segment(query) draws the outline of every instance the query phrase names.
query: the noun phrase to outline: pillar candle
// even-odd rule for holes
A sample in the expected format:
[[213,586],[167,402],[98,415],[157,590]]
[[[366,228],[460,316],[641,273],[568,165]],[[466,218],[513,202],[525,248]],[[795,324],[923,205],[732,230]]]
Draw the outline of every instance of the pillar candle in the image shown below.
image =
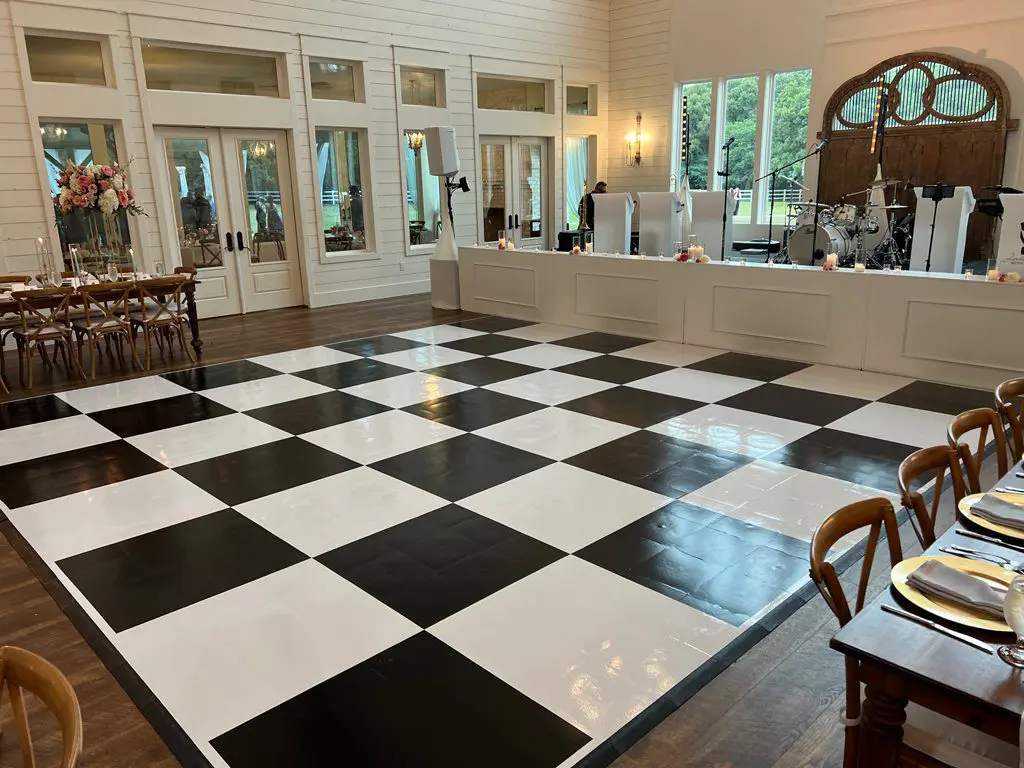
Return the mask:
[[866,267],[864,262],[857,262],[854,267],[855,272],[861,273],[865,272]]
[[594,250],[593,242],[587,242],[585,248],[586,246],[586,253],[589,254],[593,254]]
[[987,272],[987,279],[990,281],[999,281],[1000,273],[998,269],[992,269]]
[[505,249],[507,243],[506,238],[502,237],[501,236],[498,240],[498,249]]
[[838,254],[834,253],[829,253],[826,257],[826,264],[831,268],[836,268],[838,261]]

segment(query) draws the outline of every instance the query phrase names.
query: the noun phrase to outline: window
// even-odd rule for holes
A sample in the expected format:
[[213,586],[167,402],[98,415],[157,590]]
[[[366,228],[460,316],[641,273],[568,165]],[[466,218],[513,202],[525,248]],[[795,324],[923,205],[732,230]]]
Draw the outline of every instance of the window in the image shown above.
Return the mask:
[[[696,190],[707,190],[710,167],[710,157],[709,152],[712,111],[712,83],[708,81],[685,84],[682,89],[682,94],[686,99],[687,111],[689,118],[689,168],[690,188]],[[680,166],[678,178],[682,180],[686,174],[685,162]],[[683,188],[681,182],[678,188]]]
[[402,66],[400,70],[402,105],[437,107],[445,107],[443,73],[437,70],[417,69]]
[[26,34],[25,39],[32,81],[39,82],[66,83],[105,86],[106,82],[101,44],[98,40]]
[[171,47],[145,43],[142,48],[145,74],[148,88],[158,90],[282,97],[278,78],[276,56],[234,52],[236,51]]
[[361,132],[349,129],[317,129],[315,133],[319,183],[322,212],[322,227],[327,252],[371,250],[372,246],[368,224],[370,209],[369,199],[364,193],[362,170],[363,156],[361,152]]
[[584,189],[591,189],[596,181],[589,176],[589,156],[590,138],[586,136],[567,136],[565,154],[565,190],[565,218],[568,230],[575,230],[579,228],[579,206],[584,194]]
[[535,81],[497,78],[480,76],[477,79],[477,108],[486,109],[537,112],[546,112],[546,85],[545,81]]
[[[775,74],[773,81],[773,93],[770,129],[770,151],[769,166],[764,172],[784,166],[801,158],[806,154],[806,145],[808,134],[812,70],[800,70]],[[780,173],[775,189],[774,223],[785,223],[788,203],[804,200],[804,161]],[[766,181],[765,194],[765,221],[770,210],[770,182]]]
[[357,101],[355,69],[357,65],[350,62],[330,60],[317,60],[311,59],[308,64],[310,79],[312,98],[316,99],[346,101]]
[[735,216],[736,221],[749,222],[751,215],[753,180],[755,176],[755,141],[758,131],[758,117],[759,79],[756,75],[727,79],[725,86],[725,114],[723,144],[731,138],[735,138],[730,155],[730,177],[728,181],[730,189],[738,189],[740,197]]
[[171,197],[178,202],[174,208],[181,259],[184,266],[203,267],[219,267],[225,265],[219,226],[219,202],[215,193],[209,143],[206,138],[165,138],[165,153],[171,174]]
[[572,115],[581,115],[586,116],[591,114],[589,102],[590,102],[590,88],[585,86],[566,86],[566,113]]
[[429,174],[429,160],[422,132],[409,130],[404,133],[405,143],[404,154],[406,177],[406,193],[409,227],[409,245],[424,245],[434,243],[438,237],[441,219],[440,196],[440,180]]

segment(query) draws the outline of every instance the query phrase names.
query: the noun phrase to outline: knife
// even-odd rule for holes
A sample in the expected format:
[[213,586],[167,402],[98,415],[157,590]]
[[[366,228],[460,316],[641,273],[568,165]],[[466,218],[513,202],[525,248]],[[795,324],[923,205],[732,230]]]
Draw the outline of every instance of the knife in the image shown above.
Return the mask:
[[933,621],[907,612],[884,603],[881,607],[883,611],[900,617],[928,628],[983,651],[992,656],[994,651],[986,644],[971,637],[949,629]]
[[1006,542],[998,538],[985,535],[964,529],[957,529],[956,534],[993,544],[1001,546],[1015,551],[1024,553],[1024,546],[1021,546]]
[[1017,487],[1009,486],[998,488],[994,489],[997,492],[1012,494],[1024,494],[1024,489]]

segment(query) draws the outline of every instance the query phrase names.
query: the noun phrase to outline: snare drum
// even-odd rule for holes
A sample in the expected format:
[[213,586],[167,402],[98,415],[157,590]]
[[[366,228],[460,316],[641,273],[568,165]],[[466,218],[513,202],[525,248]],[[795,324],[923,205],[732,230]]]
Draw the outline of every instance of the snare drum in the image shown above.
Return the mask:
[[[816,244],[817,258],[822,259],[825,254],[832,253],[838,254],[840,262],[853,254],[853,241],[845,228],[829,223],[819,224]],[[789,256],[794,263],[805,264],[811,264],[811,252],[814,239],[814,225],[804,225],[795,230],[789,241]]]
[[857,217],[857,209],[855,205],[847,204],[845,205],[836,205],[832,210],[832,220],[847,225],[853,225]]

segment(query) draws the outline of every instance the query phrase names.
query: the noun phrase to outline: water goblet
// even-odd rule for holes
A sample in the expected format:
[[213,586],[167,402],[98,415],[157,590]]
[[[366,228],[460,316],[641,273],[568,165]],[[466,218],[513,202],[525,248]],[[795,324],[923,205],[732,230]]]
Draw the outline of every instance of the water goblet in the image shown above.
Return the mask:
[[1013,667],[1024,668],[1024,575],[1014,576],[1004,599],[1003,610],[1005,620],[1016,635],[1016,644],[998,647],[998,655],[1005,662]]

